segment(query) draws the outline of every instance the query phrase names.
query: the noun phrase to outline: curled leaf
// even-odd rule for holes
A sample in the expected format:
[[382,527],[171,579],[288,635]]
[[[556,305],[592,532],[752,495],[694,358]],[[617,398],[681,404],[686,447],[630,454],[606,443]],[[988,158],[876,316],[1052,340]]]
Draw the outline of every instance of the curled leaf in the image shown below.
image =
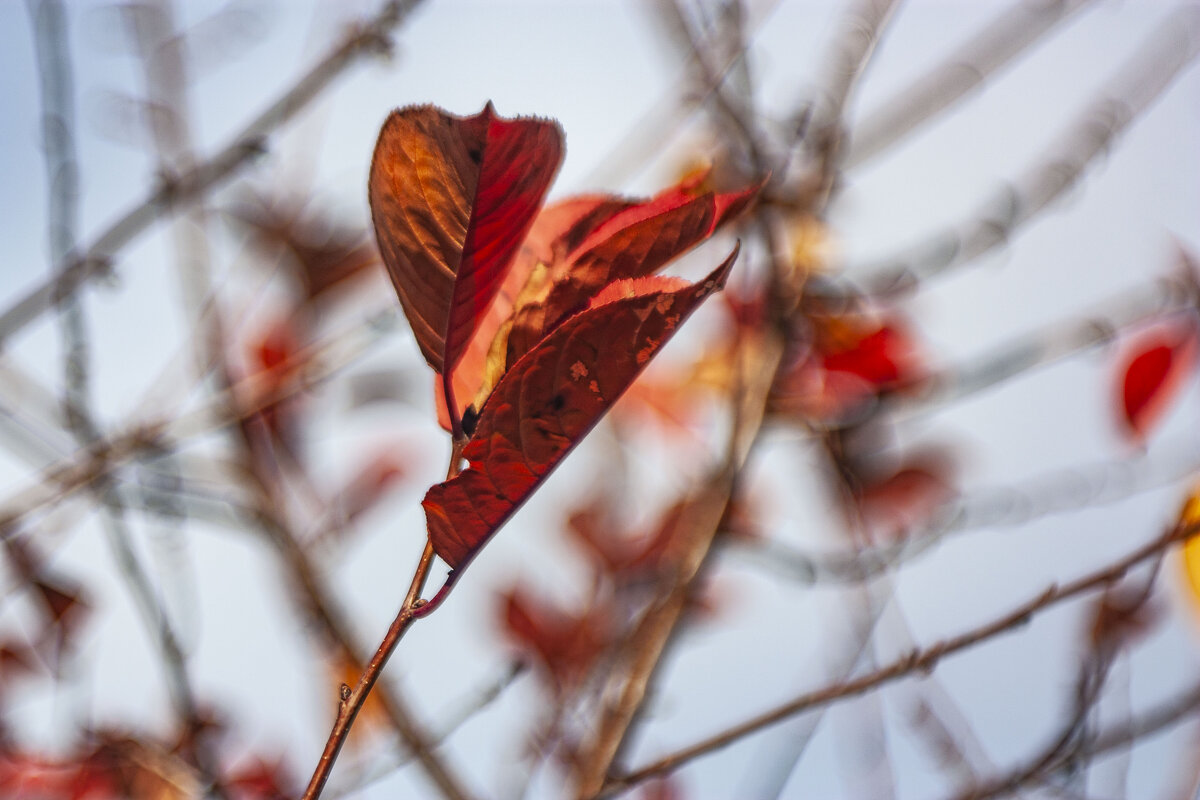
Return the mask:
[[481,411],[473,437],[462,453],[469,467],[454,478],[431,488],[424,499],[429,535],[436,553],[455,570],[462,568],[609,409],[676,330],[706,297],[723,285],[737,251],[699,284],[655,277],[614,283],[598,295],[587,309],[566,320],[508,370]]
[[381,254],[424,358],[441,375],[453,369],[502,283],[504,275],[530,227],[563,157],[562,130],[552,121],[527,118],[507,119],[496,116],[490,102],[477,116],[459,117],[432,106],[410,107],[393,112],[381,131],[370,170],[369,199]]
[[[583,224],[568,228],[567,233],[581,240],[565,256],[549,264],[545,275],[531,274],[531,279],[540,281],[541,285],[526,286],[524,302],[517,305],[506,341],[506,363],[511,365],[567,316],[577,311],[603,287],[615,281],[650,275],[712,235],[719,225],[741,212],[753,201],[761,187],[757,184],[738,192],[719,195],[710,192],[696,195],[686,185],[672,188],[650,200],[619,208],[604,220],[596,213],[582,218]],[[580,229],[586,225],[594,226],[584,236]],[[617,207],[599,207],[605,212]]]

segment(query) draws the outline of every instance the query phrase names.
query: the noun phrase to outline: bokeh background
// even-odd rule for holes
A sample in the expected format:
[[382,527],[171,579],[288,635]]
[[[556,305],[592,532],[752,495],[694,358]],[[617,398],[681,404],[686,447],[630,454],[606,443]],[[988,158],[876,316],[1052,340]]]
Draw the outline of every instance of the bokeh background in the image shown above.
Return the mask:
[[[196,319],[209,302],[222,309],[230,365],[244,375],[293,300],[285,254],[258,246],[241,218],[257,203],[309,213],[315,226],[367,229],[366,176],[378,128],[391,108],[424,102],[469,115],[491,100],[500,114],[555,117],[567,132],[567,155],[551,197],[583,192],[654,193],[718,151],[686,60],[650,3],[425,0],[395,29],[392,53],[358,59],[190,211],[167,212],[112,256],[110,274],[78,291],[90,353],[91,413],[102,437],[201,410],[221,388],[212,374],[198,377]],[[1108,563],[1172,523],[1200,459],[1194,379],[1144,442],[1124,436],[1115,399],[1118,364],[1136,329],[1022,372],[989,389],[901,416],[896,437],[948,447],[961,496],[1000,499],[1005,524],[972,526],[895,570],[873,649],[879,662],[987,621],[1050,586]],[[847,166],[819,250],[831,274],[862,278],[974,219],[996,217],[1046,156],[1079,151],[1065,135],[1100,95],[1146,83],[1122,71],[1165,26],[1193,54],[1200,39],[1200,8],[1177,2],[911,2],[898,4],[847,109],[851,131],[1012,7],[1060,10],[1065,20],[967,97],[891,148]],[[975,364],[1011,342],[1056,343],[1053,331],[1119,314],[1200,247],[1200,70],[1189,62],[1049,207],[1014,228],[1009,239],[900,300],[930,369]],[[277,555],[248,525],[229,430],[206,423],[180,442],[174,467],[140,461],[116,473],[122,492],[182,473],[184,505],[127,510],[130,541],[180,635],[197,696],[229,725],[219,755],[228,764],[279,760],[299,791],[328,733],[339,675],[299,613]],[[372,2],[167,2],[167,38],[186,66],[177,83],[147,67],[153,32],[130,33],[139,4],[64,3],[78,184],[74,241],[85,247],[125,211],[141,204],[169,167],[208,159],[378,6]],[[587,599],[588,570],[561,535],[563,515],[623,452],[632,517],[646,520],[707,461],[703,440],[683,444],[638,418],[598,430],[481,555],[443,609],[411,631],[385,674],[436,731],[499,680],[505,689],[457,729],[441,749],[480,797],[562,797],[563,773],[551,765],[527,772],[528,733],[542,715],[544,690],[530,670],[506,681],[516,652],[501,628],[498,595],[515,582],[568,605]],[[425,535],[419,499],[444,473],[448,443],[433,414],[432,379],[402,321],[383,271],[375,267],[315,323],[319,341],[334,343],[331,374],[304,393],[302,449],[309,485],[290,484],[288,513],[304,536],[317,536],[338,512],[338,490],[378,457],[392,478],[374,504],[312,553],[364,648],[377,643],[402,598]],[[697,798],[774,796],[809,797],[942,796],[953,789],[910,723],[915,688],[933,682],[994,772],[1021,762],[1058,728],[1087,636],[1089,605],[1070,602],[937,666],[934,680],[909,679],[825,715],[789,777],[772,780],[812,715],[747,738],[681,769],[671,791]],[[773,564],[769,547],[734,548],[712,574],[716,613],[679,640],[628,759],[634,765],[838,677],[862,609],[854,587],[808,585]],[[4,675],[4,728],[9,741],[49,758],[70,755],[87,727],[169,738],[175,724],[160,655],[117,566],[97,498],[85,491],[9,522],[9,534],[31,538],[54,574],[71,577],[88,609],[56,674]],[[9,308],[51,275],[53,214],[34,23],[39,2],[0,2],[0,242],[0,309]],[[67,349],[54,311],[9,334],[0,353],[0,474],[8,512],[54,486],[44,472],[77,452],[61,410]],[[850,4],[756,0],[744,3],[754,101],[763,119],[782,129],[821,94]],[[785,427],[768,432],[747,476],[763,540],[806,552],[836,551],[846,544],[818,457],[800,432]],[[1159,623],[1115,665],[1098,719],[1116,721],[1191,684],[1198,661],[1195,601],[1171,556],[1155,596]],[[1194,719],[1097,765],[1075,795],[1034,788],[1028,797],[1193,797],[1199,732]],[[331,797],[428,796],[429,786],[380,723],[369,722],[330,783]],[[5,567],[0,629],[33,638],[39,625],[36,607],[11,564]],[[709,308],[663,357],[684,364],[720,322]],[[698,276],[728,252],[730,234],[686,257],[677,272]],[[204,261],[211,293],[196,295],[195,261]],[[885,749],[886,773],[862,750]]]

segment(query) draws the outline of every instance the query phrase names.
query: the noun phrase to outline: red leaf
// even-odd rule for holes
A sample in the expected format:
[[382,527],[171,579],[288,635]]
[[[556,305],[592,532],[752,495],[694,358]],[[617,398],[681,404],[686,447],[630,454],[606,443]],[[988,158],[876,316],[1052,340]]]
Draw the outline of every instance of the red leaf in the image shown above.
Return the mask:
[[333,287],[366,274],[368,269],[378,263],[379,255],[364,229],[347,226],[328,218],[318,210],[304,209],[289,201],[271,201],[261,198],[251,198],[235,208],[232,214],[235,219],[248,227],[253,234],[253,242],[263,249],[281,248],[291,256],[289,263],[308,300],[316,300]]
[[563,149],[561,129],[552,121],[525,118],[509,119],[497,117],[490,103],[474,117],[458,117],[430,105],[395,110],[384,124],[377,144],[369,178],[369,198],[381,253],[425,359],[439,374],[453,369],[499,288],[561,162]]
[[847,372],[858,376],[876,388],[884,388],[895,384],[905,378],[913,358],[913,349],[910,338],[896,326],[889,324],[882,326],[860,338],[849,347],[825,353],[822,363],[823,369],[832,372]]
[[608,611],[602,607],[593,608],[581,615],[568,614],[526,595],[517,588],[504,594],[504,628],[517,645],[534,656],[557,690],[562,691],[578,684],[611,640],[612,622]]
[[[712,235],[718,225],[745,209],[757,195],[761,185],[756,185],[735,193],[717,195],[710,192],[697,195],[688,191],[687,185],[670,189],[650,200],[620,209],[597,224],[597,215],[583,218],[586,224],[595,226],[566,256],[551,265],[551,275],[543,297],[516,310],[507,343],[507,364],[511,365],[565,318],[578,310],[603,287],[618,280],[650,275]],[[568,234],[580,235],[580,226],[568,229]],[[598,206],[605,214],[612,209]]]
[[1144,440],[1153,425],[1160,420],[1174,396],[1178,394],[1185,380],[1196,368],[1196,325],[1189,320],[1186,324],[1178,324],[1156,330],[1140,339],[1134,349],[1134,354],[1122,369],[1121,395],[1122,409],[1129,436],[1136,441]]
[[857,510],[864,526],[873,538],[897,538],[928,522],[933,516],[955,493],[949,481],[949,465],[939,459],[927,458],[909,463],[891,474],[877,479],[861,488],[856,494]]
[[[463,567],[613,404],[680,325],[704,299],[723,284],[737,255],[736,251],[699,285],[659,278],[620,282],[604,290],[588,309],[568,319],[508,370],[481,411],[475,434],[462,453],[470,466],[455,478],[432,487],[424,499],[429,536],[437,554],[455,570]],[[629,354],[633,357],[607,358],[613,353]]]

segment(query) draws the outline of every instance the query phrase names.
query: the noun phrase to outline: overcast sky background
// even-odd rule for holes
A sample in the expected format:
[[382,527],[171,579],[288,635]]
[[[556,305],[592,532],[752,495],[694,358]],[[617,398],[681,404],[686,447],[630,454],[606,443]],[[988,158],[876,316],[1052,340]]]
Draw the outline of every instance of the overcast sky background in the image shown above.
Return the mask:
[[[642,4],[609,2],[429,2],[400,29],[395,59],[354,67],[243,175],[253,186],[315,194],[349,220],[366,220],[366,174],[379,125],[393,107],[428,102],[468,115],[492,100],[500,114],[553,116],[567,132],[567,156],[552,196],[585,191],[649,192],[674,180],[696,135],[659,124],[680,94],[683,66]],[[1069,319],[1175,269],[1178,245],[1200,250],[1200,71],[1193,63],[1070,195],[1001,250],[920,292],[908,306],[937,364],[955,364],[1052,321]],[[955,111],[851,174],[832,219],[840,259],[851,266],[893,253],[971,214],[994,190],[1043,154],[1146,36],[1182,3],[1097,2]],[[279,575],[252,538],[198,522],[186,527],[187,570],[177,592],[202,694],[232,714],[247,747],[280,753],[306,779],[327,733],[333,689],[284,602]],[[745,559],[732,558],[715,578],[729,601],[718,622],[684,638],[632,755],[635,764],[821,683],[850,603],[845,592],[796,588]],[[986,620],[1059,580],[1082,574],[1157,534],[1174,513],[1186,484],[1177,481],[1125,501],[1010,528],[966,534],[906,568],[898,578],[898,601],[917,641],[928,643]],[[588,442],[482,554],[444,609],[411,632],[387,671],[433,723],[505,668],[493,597],[517,575],[537,592],[579,598],[582,574],[554,533],[562,508],[588,480],[601,444]],[[1046,368],[911,425],[906,436],[955,444],[965,487],[1019,484],[1049,471],[1130,456],[1111,413],[1114,346]],[[405,488],[375,514],[335,573],[334,583],[359,620],[359,640],[374,645],[397,609],[424,534],[418,498],[444,473],[444,446],[412,339],[403,330],[371,354],[363,368],[404,364],[416,403],[346,412],[346,388],[336,382],[312,399],[329,421],[312,444],[313,461],[343,475],[370,441],[395,434],[422,456]],[[144,399],[168,397],[182,408],[201,397],[184,386],[163,386],[163,370],[189,353],[167,227],[159,226],[121,253],[114,283],[83,292],[94,344],[96,409],[106,428],[116,430],[163,408]],[[93,515],[78,513],[54,559],[66,571],[100,583],[81,673],[56,694],[34,693],[17,709],[21,733],[52,747],[79,716],[166,729],[169,709],[152,649],[120,584]],[[1078,607],[1046,613],[1025,630],[945,661],[936,674],[964,708],[998,769],[1018,762],[1055,729],[1083,639]],[[254,39],[198,72],[190,89],[197,152],[212,154],[375,2],[255,3]],[[36,285],[49,271],[36,71],[25,3],[0,2],[0,242],[0,307]],[[116,50],[111,17],[98,2],[70,2],[84,243],[142,197],[153,179],[154,159],[144,142],[114,139],[107,97],[141,91],[140,65]],[[757,23],[752,59],[761,106],[783,119],[818,81],[840,3],[750,2]],[[854,116],[870,109],[948,54],[1004,4],[914,0],[900,10],[853,104]],[[768,440],[757,469],[774,537],[805,546],[836,545],[829,508],[792,434]],[[446,753],[487,796],[504,796],[519,779],[520,729],[538,695],[526,678],[452,739]],[[1167,696],[1197,673],[1196,624],[1177,602],[1168,623],[1125,665],[1133,709]],[[696,762],[681,773],[689,797],[724,798],[748,791],[748,774],[787,742],[788,725]],[[854,731],[850,710],[830,715],[784,797],[837,797],[845,787],[837,739]],[[1131,797],[1147,797],[1169,786],[1187,762],[1181,747],[1195,743],[1195,730],[1152,741],[1133,761]],[[61,385],[57,331],[49,315],[8,344],[3,358],[55,388]],[[888,713],[900,797],[936,797],[944,791],[897,713]],[[241,318],[270,313],[271,291],[253,296],[238,241],[215,224],[215,264],[235,292]],[[1149,443],[1149,457],[1200,451],[1194,385]],[[0,486],[13,492],[33,482],[37,465],[0,452]],[[354,796],[387,798],[423,785],[417,770],[406,769]],[[640,125],[654,159],[612,158]],[[720,259],[722,241],[690,257],[691,273]],[[180,12],[190,21],[204,19],[217,3],[189,1]],[[532,797],[559,796],[552,774],[543,776]],[[154,543],[177,535],[140,527],[153,562]],[[20,624],[18,604],[3,602],[0,624]],[[393,304],[384,291],[364,300],[367,312]],[[68,454],[64,434],[49,442]],[[653,451],[637,469],[653,469]]]

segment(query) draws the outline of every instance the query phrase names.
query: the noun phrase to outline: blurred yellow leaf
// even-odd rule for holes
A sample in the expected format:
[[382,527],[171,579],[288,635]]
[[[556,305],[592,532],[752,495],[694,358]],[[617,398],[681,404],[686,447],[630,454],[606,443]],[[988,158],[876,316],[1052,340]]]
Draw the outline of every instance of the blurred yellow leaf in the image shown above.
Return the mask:
[[[1181,552],[1181,556],[1191,595],[1191,602],[1200,610],[1200,536],[1194,536],[1184,542]],[[1180,525],[1193,525],[1200,524],[1200,485],[1197,485],[1186,500],[1180,513]]]

